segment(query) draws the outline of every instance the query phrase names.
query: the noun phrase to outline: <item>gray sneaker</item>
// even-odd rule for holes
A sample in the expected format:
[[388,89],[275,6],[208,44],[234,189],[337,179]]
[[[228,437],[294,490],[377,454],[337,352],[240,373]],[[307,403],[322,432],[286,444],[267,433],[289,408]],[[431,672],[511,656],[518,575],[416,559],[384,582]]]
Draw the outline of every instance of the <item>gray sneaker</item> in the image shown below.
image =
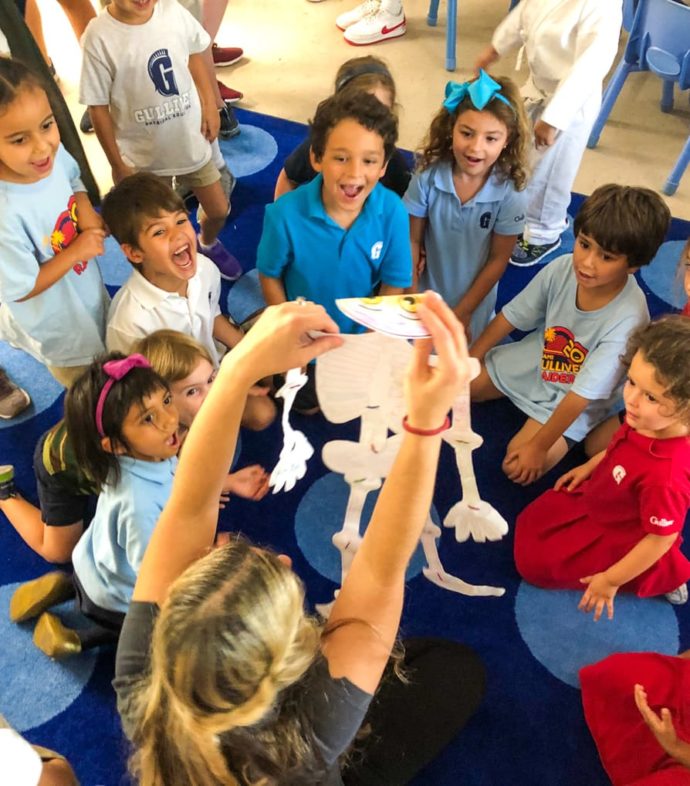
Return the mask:
[[11,381],[4,370],[0,367],[0,418],[5,419],[12,419],[21,413],[32,403],[28,393]]
[[684,583],[671,592],[665,594],[665,598],[673,605],[684,605],[688,600],[688,589],[687,584]]
[[6,500],[16,496],[16,488],[14,482],[14,469],[13,465],[0,465],[0,500]]

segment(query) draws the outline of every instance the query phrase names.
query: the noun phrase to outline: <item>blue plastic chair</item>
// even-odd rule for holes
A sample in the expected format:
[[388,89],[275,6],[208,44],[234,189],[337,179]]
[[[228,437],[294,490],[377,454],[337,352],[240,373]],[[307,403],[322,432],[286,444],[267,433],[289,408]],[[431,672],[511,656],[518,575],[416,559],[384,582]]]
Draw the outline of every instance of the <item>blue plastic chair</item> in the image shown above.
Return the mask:
[[[683,90],[690,88],[690,8],[674,0],[638,0],[626,49],[604,93],[600,112],[595,122],[588,141],[588,148],[594,148],[628,74],[640,71],[651,71],[663,80],[661,111],[670,112],[673,108],[673,91],[676,84]],[[662,189],[665,194],[672,195],[676,191],[682,176],[690,161],[690,134],[682,152]]]
[[[447,0],[447,23],[445,68],[449,71],[454,71],[456,67],[456,49],[457,27],[457,0]],[[430,0],[429,10],[427,16],[427,25],[433,27],[437,26],[438,14],[439,0]],[[519,0],[511,0],[509,8],[511,9],[516,5]]]

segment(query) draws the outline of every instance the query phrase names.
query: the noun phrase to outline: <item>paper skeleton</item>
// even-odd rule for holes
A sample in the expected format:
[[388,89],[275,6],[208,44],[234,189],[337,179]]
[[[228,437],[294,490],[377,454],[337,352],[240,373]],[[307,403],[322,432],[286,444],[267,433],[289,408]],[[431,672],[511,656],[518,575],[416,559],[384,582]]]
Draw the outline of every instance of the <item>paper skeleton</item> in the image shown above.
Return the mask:
[[[331,470],[343,475],[350,491],[342,529],[331,539],[342,555],[342,581],[347,574],[353,557],[361,541],[360,528],[362,510],[368,493],[379,488],[390,471],[402,439],[400,432],[404,412],[403,381],[412,350],[407,342],[377,332],[348,337],[342,347],[319,358],[316,373],[317,391],[322,412],[333,423],[343,423],[361,416],[360,438],[358,442],[338,440],[327,443],[322,452],[323,463]],[[466,540],[469,535],[479,542],[500,539],[507,531],[507,524],[490,505],[480,499],[472,466],[471,451],[481,443],[482,439],[471,431],[469,416],[469,389],[454,409],[457,420],[444,438],[455,450],[463,487],[463,499],[452,508],[445,520],[446,526],[455,526],[457,540]],[[428,579],[440,587],[466,595],[503,595],[503,588],[469,584],[445,572],[439,557],[436,542],[441,532],[428,515],[421,541],[427,565],[423,572]],[[318,610],[326,614],[330,607],[324,606]]]

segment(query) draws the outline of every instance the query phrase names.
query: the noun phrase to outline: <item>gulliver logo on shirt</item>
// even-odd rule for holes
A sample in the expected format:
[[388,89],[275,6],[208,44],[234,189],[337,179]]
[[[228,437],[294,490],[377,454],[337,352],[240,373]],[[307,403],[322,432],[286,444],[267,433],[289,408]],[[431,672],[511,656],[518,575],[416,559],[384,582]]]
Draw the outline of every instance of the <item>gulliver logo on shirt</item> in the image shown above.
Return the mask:
[[650,523],[656,526],[663,527],[668,527],[673,525],[674,520],[670,520],[663,518],[658,518],[655,516],[650,516]]
[[370,255],[371,260],[378,260],[381,254],[383,246],[383,241],[378,241],[373,244],[371,248]]
[[615,482],[619,485],[626,476],[627,473],[624,467],[620,465],[616,465],[612,471],[612,475]]
[[[55,223],[54,228],[50,236],[50,243],[51,249],[56,255],[67,248],[77,235],[77,207],[75,195],[71,195],[66,209],[60,213]],[[85,271],[88,265],[88,260],[75,263],[72,269],[79,275]]]
[[572,385],[586,358],[588,351],[580,342],[576,341],[574,335],[568,328],[561,326],[549,326],[544,333],[544,344],[541,363],[541,376],[544,381]]
[[177,87],[173,70],[172,62],[167,49],[163,48],[154,52],[149,59],[148,64],[148,72],[151,79],[157,92],[162,95],[168,97],[175,95],[179,95],[179,91]]
[[492,215],[493,214],[489,211],[481,214],[479,222],[481,228],[486,229],[490,227],[490,224]]

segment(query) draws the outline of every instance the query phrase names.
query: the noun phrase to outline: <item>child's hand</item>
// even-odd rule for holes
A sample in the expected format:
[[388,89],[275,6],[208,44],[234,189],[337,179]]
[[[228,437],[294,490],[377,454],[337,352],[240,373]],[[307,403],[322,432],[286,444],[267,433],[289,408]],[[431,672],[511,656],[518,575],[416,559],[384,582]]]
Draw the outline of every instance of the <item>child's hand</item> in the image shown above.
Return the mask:
[[69,251],[76,254],[77,260],[82,261],[87,261],[96,256],[103,254],[104,248],[105,230],[98,228],[88,228],[78,234],[69,246]]
[[534,131],[535,145],[538,149],[551,146],[555,141],[558,130],[549,124],[541,120],[535,122]]
[[202,106],[202,110],[201,133],[209,142],[213,142],[218,136],[220,125],[220,117],[218,109],[215,105],[210,104]]
[[263,498],[268,492],[269,488],[268,484],[269,476],[265,469],[259,465],[251,465],[228,475],[226,482],[223,488],[223,493],[228,495],[232,494],[251,500],[257,501]]
[[[452,311],[435,292],[426,292],[419,304],[418,316],[431,335],[431,339],[421,339],[414,342],[414,353],[405,378],[405,396],[409,423],[414,427],[422,429],[434,429],[440,426],[457,396],[470,382],[470,367],[468,351],[463,329]],[[428,363],[432,348],[436,350],[438,361],[434,367]]]
[[482,51],[476,60],[474,66],[474,71],[475,75],[479,76],[479,70],[482,69],[487,70],[495,61],[499,59],[499,55],[492,45],[487,45]]
[[680,741],[677,735],[669,709],[664,707],[658,715],[650,708],[646,692],[643,686],[635,683],[634,690],[634,697],[636,705],[643,719],[659,744],[667,754],[675,758]]
[[114,185],[118,184],[125,178],[135,173],[136,171],[135,169],[123,163],[118,165],[111,168],[111,172]]
[[529,485],[543,475],[547,457],[547,451],[540,447],[532,441],[528,441],[507,453],[502,464],[503,471],[510,480],[521,485]]
[[611,583],[608,579],[605,572],[601,572],[591,576],[580,578],[580,582],[588,585],[580,602],[577,608],[587,613],[594,610],[594,620],[596,623],[601,617],[605,607],[607,611],[607,616],[609,620],[613,619],[614,611],[614,598],[619,588],[618,586]]
[[588,462],[570,470],[559,477],[554,486],[554,490],[563,490],[569,492],[575,490],[583,482],[591,476],[591,470]]

